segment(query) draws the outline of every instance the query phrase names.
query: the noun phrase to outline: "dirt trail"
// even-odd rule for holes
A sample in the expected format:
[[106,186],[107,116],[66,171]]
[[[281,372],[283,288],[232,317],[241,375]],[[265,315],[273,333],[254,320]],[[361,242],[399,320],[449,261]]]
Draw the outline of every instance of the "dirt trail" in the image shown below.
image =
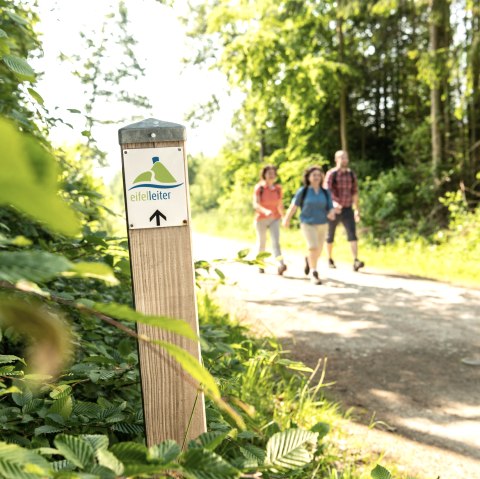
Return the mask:
[[[235,264],[221,266],[223,270],[236,285],[222,287],[219,294],[229,308],[245,314],[259,331],[269,331],[281,339],[294,357],[314,366],[319,357],[328,357],[327,380],[335,382],[328,393],[346,409],[354,406],[358,430],[352,432],[377,449],[386,449],[388,455],[406,465],[410,470],[428,473],[428,477],[446,479],[465,477],[480,479],[480,368],[462,363],[463,358],[480,358],[480,291],[463,289],[432,281],[408,278],[372,271],[367,267],[363,273],[354,273],[349,265],[340,265],[337,270],[328,270],[323,261],[319,272],[325,283],[318,287],[304,279],[302,258],[295,254],[286,254],[288,270],[284,277],[277,277],[274,267],[262,276],[252,267]],[[237,251],[252,245],[195,234],[194,248],[196,259],[235,257]],[[366,430],[373,417],[388,432]]]

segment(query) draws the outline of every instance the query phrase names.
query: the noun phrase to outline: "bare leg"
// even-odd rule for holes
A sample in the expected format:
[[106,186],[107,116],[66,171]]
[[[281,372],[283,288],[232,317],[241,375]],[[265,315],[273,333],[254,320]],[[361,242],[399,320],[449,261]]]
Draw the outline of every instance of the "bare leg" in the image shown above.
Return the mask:
[[354,261],[356,258],[357,260],[358,252],[358,242],[356,241],[349,241]]
[[332,259],[333,246],[333,242],[331,243],[327,243],[327,247],[328,257],[330,259]]
[[316,271],[317,267],[318,258],[319,258],[321,252],[321,248],[316,248],[314,249],[309,249],[308,257],[308,261],[311,271]]

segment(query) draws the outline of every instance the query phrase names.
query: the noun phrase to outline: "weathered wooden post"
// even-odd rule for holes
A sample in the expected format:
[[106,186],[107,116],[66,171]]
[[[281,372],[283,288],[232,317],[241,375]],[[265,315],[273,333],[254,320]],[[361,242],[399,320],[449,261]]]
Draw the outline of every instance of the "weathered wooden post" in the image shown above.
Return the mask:
[[[162,315],[185,320],[198,332],[198,321],[195,297],[189,209],[188,176],[185,148],[186,130],[182,125],[152,119],[148,119],[119,129],[119,140],[122,150],[122,161],[127,222],[135,308],[142,313]],[[185,436],[190,439],[206,431],[204,400],[192,383],[185,381],[181,368],[167,357],[166,353],[159,354],[140,341],[139,350],[147,444],[151,445],[172,438],[181,444]],[[199,344],[147,325],[138,324],[138,333],[154,339],[166,340],[181,346],[200,360]]]

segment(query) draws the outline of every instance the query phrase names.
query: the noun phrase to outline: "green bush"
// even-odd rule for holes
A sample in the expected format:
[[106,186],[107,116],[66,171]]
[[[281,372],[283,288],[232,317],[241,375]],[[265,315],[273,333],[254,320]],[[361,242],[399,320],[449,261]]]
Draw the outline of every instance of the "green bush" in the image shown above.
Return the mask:
[[[374,241],[381,242],[388,240],[394,240],[400,237],[411,238],[424,234],[430,234],[435,230],[434,217],[435,210],[431,209],[430,205],[435,201],[435,190],[426,170],[403,166],[399,166],[383,172],[376,178],[367,177],[360,185],[361,191],[362,225],[366,227],[370,236]],[[431,210],[429,215],[424,212]]]

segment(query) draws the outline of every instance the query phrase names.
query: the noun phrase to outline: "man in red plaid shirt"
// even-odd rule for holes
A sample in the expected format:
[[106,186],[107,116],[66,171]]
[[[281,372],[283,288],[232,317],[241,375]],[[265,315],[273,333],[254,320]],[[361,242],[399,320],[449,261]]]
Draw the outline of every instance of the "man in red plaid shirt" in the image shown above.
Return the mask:
[[340,222],[344,225],[354,260],[353,269],[357,271],[364,266],[364,262],[358,259],[358,243],[356,233],[356,224],[360,219],[358,187],[357,177],[349,167],[349,159],[346,151],[340,150],[335,153],[335,159],[336,167],[329,170],[326,175],[324,187],[330,190],[336,215],[335,219],[329,221],[327,240],[327,248],[329,259],[329,265],[332,269],[336,267],[332,257],[333,245],[336,228]]

